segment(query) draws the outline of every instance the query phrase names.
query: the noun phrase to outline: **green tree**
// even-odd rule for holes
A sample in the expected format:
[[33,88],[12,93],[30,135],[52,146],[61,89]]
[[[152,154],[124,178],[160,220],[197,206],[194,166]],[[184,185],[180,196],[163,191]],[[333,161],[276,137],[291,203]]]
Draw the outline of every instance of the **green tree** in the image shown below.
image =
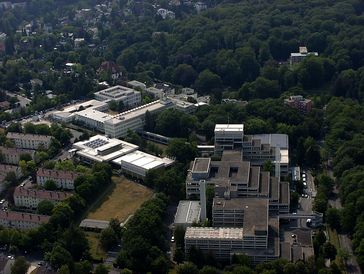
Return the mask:
[[46,258],[50,263],[53,268],[57,269],[64,265],[67,265],[70,269],[73,264],[73,260],[71,254],[65,249],[59,245],[56,245],[52,250],[50,253],[46,254]]
[[176,271],[177,274],[197,274],[198,272],[198,268],[194,264],[190,262],[186,262],[186,263],[181,264],[177,266]]
[[37,209],[38,214],[47,215],[51,215],[54,207],[54,204],[51,202],[47,200],[43,200],[38,204]]
[[52,180],[47,180],[44,184],[44,188],[47,190],[53,191],[57,189],[57,186],[56,182],[55,182]]
[[197,155],[197,149],[195,145],[187,142],[183,139],[172,139],[169,144],[167,148],[166,152],[170,157],[174,157],[179,161],[183,163],[185,163],[194,159]]
[[20,256],[15,259],[14,263],[11,267],[11,274],[26,274],[28,269],[30,265],[26,260],[24,257]]
[[340,231],[341,227],[341,215],[339,210],[335,208],[328,208],[325,214],[325,218],[326,222],[330,225],[330,227],[335,229],[338,231]]
[[195,86],[197,90],[198,91],[205,94],[210,94],[214,92],[216,90],[220,90],[221,92],[222,85],[222,81],[219,75],[216,74],[212,72],[208,69],[206,69],[200,73],[195,82]]
[[108,274],[109,272],[106,266],[102,264],[98,264],[96,268],[95,269],[94,274]]
[[118,237],[114,230],[110,227],[108,227],[101,232],[100,239],[100,243],[102,247],[106,250],[108,250],[113,247],[118,243]]
[[185,64],[179,64],[174,71],[173,75],[173,79],[175,83],[179,84],[186,87],[190,87],[195,81],[197,77],[197,73],[191,65]]
[[326,242],[326,244],[325,242],[322,248],[323,254],[323,256],[326,258],[333,260],[335,259],[337,252],[337,251],[334,245],[333,246],[330,242]]

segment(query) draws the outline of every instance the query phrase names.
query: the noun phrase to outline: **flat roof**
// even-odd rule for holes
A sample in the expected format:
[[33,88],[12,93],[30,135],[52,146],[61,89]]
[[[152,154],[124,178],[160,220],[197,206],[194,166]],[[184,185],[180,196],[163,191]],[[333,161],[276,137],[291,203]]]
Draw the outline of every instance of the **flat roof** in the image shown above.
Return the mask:
[[[77,154],[84,157],[91,159],[95,161],[109,161],[117,158],[121,156],[134,151],[138,149],[138,146],[118,139],[113,138],[109,138],[103,135],[96,135],[87,140],[78,142],[73,145],[74,148],[78,149]],[[108,149],[111,152],[107,153]]]
[[85,109],[90,108],[96,108],[107,105],[107,103],[93,99],[84,102],[78,103],[68,106],[61,111],[64,112],[68,112],[70,113],[78,111],[81,107]]
[[174,223],[178,225],[179,224],[191,224],[194,222],[199,222],[200,218],[200,214],[201,208],[199,201],[191,201],[181,200],[179,203],[175,216]]
[[193,163],[192,172],[197,173],[208,173],[209,171],[210,164],[211,162],[211,158],[195,158],[194,162]]
[[95,95],[99,95],[110,99],[116,99],[121,98],[124,96],[126,96],[133,93],[139,93],[139,91],[137,91],[131,88],[123,86],[118,85],[116,86],[110,87],[99,91],[94,93]]
[[243,219],[244,227],[244,233],[249,234],[254,234],[255,230],[263,231],[267,231],[268,227],[268,216],[269,204],[268,199],[264,198],[236,198],[230,199],[218,198],[214,198],[213,203],[213,208],[220,210],[244,210],[244,221]]
[[140,117],[144,115],[145,115],[146,111],[153,112],[157,110],[171,106],[172,108],[173,104],[171,101],[166,101],[159,100],[152,102],[132,109],[121,113],[111,117],[110,119],[106,121],[109,124],[116,124],[121,122],[125,120],[128,120],[134,118]]
[[243,132],[244,130],[244,124],[216,124],[215,127],[215,132],[221,131],[238,132]]
[[243,229],[241,228],[223,228],[201,227],[187,227],[185,235],[185,239],[207,239],[224,240],[228,239],[233,240],[243,240]]
[[135,151],[131,152],[121,157],[114,159],[112,162],[119,165],[123,166],[124,163],[142,168],[146,170],[149,170],[163,166],[167,166],[175,162],[171,159],[167,158],[160,158],[156,156],[154,156],[138,150]]
[[108,120],[112,118],[113,118],[113,116],[103,112],[90,108],[77,112],[77,116],[88,118],[99,122],[103,123]]
[[105,229],[109,226],[109,221],[98,220],[94,219],[85,219],[81,221],[80,226],[80,227],[84,228]]
[[288,149],[289,147],[289,142],[288,135],[286,134],[255,134],[257,135],[252,135],[252,139],[257,139],[261,141],[261,144],[268,144],[273,147],[278,147],[278,145],[281,149],[281,154],[283,149]]

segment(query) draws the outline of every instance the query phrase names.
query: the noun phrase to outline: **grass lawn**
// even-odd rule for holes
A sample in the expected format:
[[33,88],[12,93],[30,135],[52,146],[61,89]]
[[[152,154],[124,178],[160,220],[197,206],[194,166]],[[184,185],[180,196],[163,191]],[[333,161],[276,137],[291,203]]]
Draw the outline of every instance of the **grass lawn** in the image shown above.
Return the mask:
[[117,218],[121,222],[125,221],[129,215],[133,214],[141,205],[144,202],[152,197],[153,193],[150,189],[146,187],[141,185],[122,177],[112,176],[113,184],[109,191],[105,195],[99,202],[94,205],[89,212],[87,218],[100,220],[104,220],[108,221],[112,218]]
[[95,232],[84,232],[86,233],[86,237],[89,243],[90,247],[90,251],[91,255],[94,260],[100,260],[104,258],[106,258],[106,253],[101,247],[99,243],[99,238],[98,238],[100,234]]

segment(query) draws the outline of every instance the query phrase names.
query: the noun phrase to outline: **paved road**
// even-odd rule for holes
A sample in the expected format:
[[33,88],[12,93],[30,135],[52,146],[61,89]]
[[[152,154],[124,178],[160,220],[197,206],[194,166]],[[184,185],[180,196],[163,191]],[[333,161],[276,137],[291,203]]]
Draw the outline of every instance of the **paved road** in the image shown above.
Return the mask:
[[[344,250],[345,250],[350,254],[350,258],[347,262],[347,273],[350,274],[361,274],[362,272],[353,253],[352,244],[351,240],[350,239],[347,234],[338,234],[340,247]],[[341,209],[342,205],[339,196],[339,192],[335,185],[333,192],[335,194],[329,200],[329,204],[334,208]],[[331,170],[329,170],[328,173],[331,178],[335,179]]]

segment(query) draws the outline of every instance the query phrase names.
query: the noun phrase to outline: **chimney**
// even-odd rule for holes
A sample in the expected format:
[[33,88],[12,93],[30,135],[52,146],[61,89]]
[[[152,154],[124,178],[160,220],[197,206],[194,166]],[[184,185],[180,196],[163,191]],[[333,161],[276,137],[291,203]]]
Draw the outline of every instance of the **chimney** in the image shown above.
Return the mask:
[[200,213],[201,222],[203,222],[205,221],[207,216],[206,215],[206,181],[204,180],[200,180],[200,198],[201,214]]

